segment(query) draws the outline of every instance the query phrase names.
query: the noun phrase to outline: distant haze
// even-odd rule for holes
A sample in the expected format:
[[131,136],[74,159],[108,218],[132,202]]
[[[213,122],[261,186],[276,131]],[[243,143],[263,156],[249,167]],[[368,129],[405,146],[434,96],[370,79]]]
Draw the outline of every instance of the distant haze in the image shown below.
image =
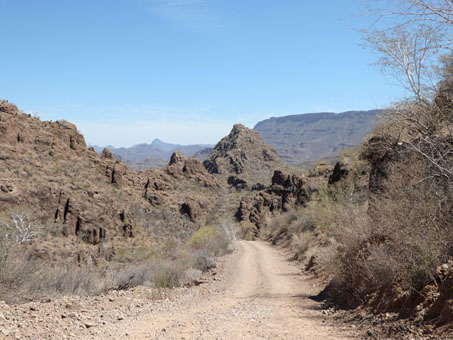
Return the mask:
[[274,148],[275,148],[280,157],[289,162],[295,164],[299,164],[314,160],[333,156],[343,149],[357,145],[365,136],[371,132],[376,123],[377,116],[384,111],[381,110],[372,110],[368,111],[350,111],[337,114],[333,113],[316,113],[275,117],[259,122],[254,129],[259,132],[264,141]]
[[[377,117],[383,110],[371,110],[369,111],[349,111],[337,114],[329,112],[312,113],[270,118],[257,123],[254,128],[261,136],[262,140],[275,149],[280,157],[291,164],[300,164],[319,159],[335,156],[343,149],[357,145],[366,135],[370,133],[375,125]],[[166,164],[174,151],[180,151],[187,157],[194,157],[204,160],[215,146],[211,144],[203,144],[185,145],[168,143],[156,138],[151,144],[142,143],[127,148],[123,147],[119,148],[111,146],[106,146],[116,157],[121,159],[134,169],[141,170],[151,167],[161,167]],[[104,147],[94,145],[96,151],[100,153]]]

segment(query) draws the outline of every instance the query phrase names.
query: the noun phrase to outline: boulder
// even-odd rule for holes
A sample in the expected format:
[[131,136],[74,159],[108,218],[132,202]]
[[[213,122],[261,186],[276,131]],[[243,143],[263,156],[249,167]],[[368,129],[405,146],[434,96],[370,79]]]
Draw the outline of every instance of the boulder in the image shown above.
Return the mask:
[[106,148],[104,148],[101,154],[101,157],[107,159],[113,159],[113,155],[111,151]]

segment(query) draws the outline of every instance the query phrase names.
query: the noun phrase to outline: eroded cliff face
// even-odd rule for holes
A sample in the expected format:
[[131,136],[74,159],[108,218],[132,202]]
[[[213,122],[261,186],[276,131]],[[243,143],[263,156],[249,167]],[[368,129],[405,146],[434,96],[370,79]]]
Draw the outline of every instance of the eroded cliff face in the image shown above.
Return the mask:
[[256,193],[252,195],[244,196],[241,200],[240,204],[235,216],[239,222],[243,221],[252,223],[256,227],[255,234],[257,235],[262,228],[266,225],[266,219],[272,215],[283,213],[303,206],[308,202],[309,198],[305,180],[301,177],[296,175],[286,174],[278,170],[276,170],[272,178],[272,183],[270,186],[257,188]]

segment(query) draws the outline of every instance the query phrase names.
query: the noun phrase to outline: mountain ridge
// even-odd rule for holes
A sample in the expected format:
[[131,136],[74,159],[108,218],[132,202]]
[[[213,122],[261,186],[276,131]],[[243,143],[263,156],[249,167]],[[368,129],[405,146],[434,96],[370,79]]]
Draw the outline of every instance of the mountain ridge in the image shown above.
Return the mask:
[[116,159],[120,159],[134,169],[138,169],[142,170],[151,167],[155,167],[160,168],[164,164],[168,163],[172,154],[177,151],[182,152],[187,157],[191,157],[207,148],[212,148],[214,145],[206,144],[191,144],[187,145],[167,143],[156,138],[150,144],[144,143],[136,144],[130,147],[121,147],[117,148],[110,145],[104,147],[96,145],[91,145],[99,155],[101,154],[103,149],[106,148],[113,154]]
[[311,113],[273,117],[259,122],[254,126],[254,130],[258,131],[264,141],[269,145],[275,149],[281,158],[292,164],[301,164],[315,160],[334,156],[343,149],[357,145],[367,134],[371,132],[377,121],[378,116],[384,112],[384,110],[379,110],[357,111],[352,110],[339,113],[327,112]]

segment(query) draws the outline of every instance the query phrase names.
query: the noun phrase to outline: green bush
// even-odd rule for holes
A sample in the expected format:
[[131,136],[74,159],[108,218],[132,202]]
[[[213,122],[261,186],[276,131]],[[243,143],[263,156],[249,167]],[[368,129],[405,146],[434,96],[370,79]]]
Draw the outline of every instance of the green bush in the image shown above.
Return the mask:
[[228,235],[216,227],[210,226],[203,226],[192,234],[187,243],[190,247],[195,249],[202,250],[208,255],[215,256],[221,255],[226,252],[227,249],[230,242]]

